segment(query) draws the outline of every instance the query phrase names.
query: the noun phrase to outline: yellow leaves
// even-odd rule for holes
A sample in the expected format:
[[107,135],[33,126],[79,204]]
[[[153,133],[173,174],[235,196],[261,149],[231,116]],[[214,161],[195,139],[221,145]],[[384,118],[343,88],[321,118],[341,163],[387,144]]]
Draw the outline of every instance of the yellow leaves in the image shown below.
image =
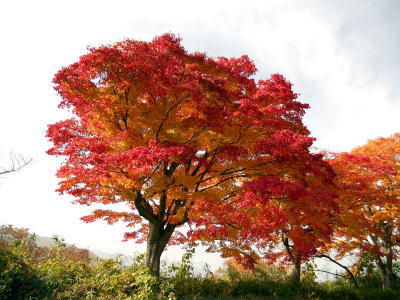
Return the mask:
[[[109,182],[113,184],[114,185],[119,185],[124,188],[130,190],[136,189],[140,189],[141,183],[136,180],[130,179],[125,176],[126,175],[115,173],[111,173]],[[108,181],[106,180],[102,180],[106,182]]]
[[179,172],[176,176],[173,177],[175,182],[175,185],[178,186],[182,186],[189,190],[191,190],[193,191],[195,185],[198,179],[194,176],[192,176],[183,172]]
[[380,210],[382,211],[378,211],[374,212],[373,216],[371,217],[371,221],[378,224],[382,222],[391,220],[392,219],[392,215],[391,215],[390,211],[384,210]]
[[167,129],[167,133],[172,134],[173,134],[177,133],[176,129],[169,129],[168,131]]
[[185,105],[180,107],[177,113],[178,119],[179,117],[181,121],[182,120],[192,115],[197,115],[198,113],[198,112],[193,105]]
[[226,195],[226,191],[222,189],[216,188],[212,188],[214,189],[208,189],[204,191],[196,193],[196,197],[203,198],[211,199],[215,199],[217,202],[220,198],[221,199]]
[[132,180],[125,177],[123,177],[121,176],[118,181],[118,183],[122,185],[124,188],[129,189],[133,189],[137,187],[137,182]]
[[227,230],[227,239],[230,240],[237,240],[238,236],[237,235],[238,231],[237,228],[228,227]]
[[112,152],[119,152],[126,151],[130,149],[130,143],[126,140],[116,140],[110,145],[112,148]]
[[374,140],[369,140],[367,144],[360,147],[355,148],[352,152],[353,153],[364,155],[371,157],[375,157],[383,162],[388,163],[394,166],[399,172],[400,168],[400,165],[396,163],[399,159],[398,155],[400,154],[400,143],[399,134],[395,134],[386,138],[382,137]]
[[172,188],[170,187],[167,191],[167,197],[173,199],[185,199],[189,197],[190,195],[187,191],[181,190],[183,189],[176,186],[172,187]]
[[224,258],[235,257],[239,257],[241,253],[241,251],[237,249],[233,248],[222,248],[221,251],[221,257]]
[[176,224],[180,222],[184,219],[185,213],[187,209],[186,207],[183,207],[179,208],[176,214],[170,218],[169,223],[174,224]]
[[203,144],[207,150],[212,150],[216,148],[222,144],[224,142],[225,138],[224,136],[218,133],[213,131],[210,131],[203,135]]

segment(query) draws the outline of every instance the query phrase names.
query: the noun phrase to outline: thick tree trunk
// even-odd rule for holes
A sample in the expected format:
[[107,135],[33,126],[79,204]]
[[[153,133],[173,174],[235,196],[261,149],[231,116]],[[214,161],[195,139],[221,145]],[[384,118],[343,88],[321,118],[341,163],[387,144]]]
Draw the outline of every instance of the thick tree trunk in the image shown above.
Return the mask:
[[394,290],[396,286],[396,278],[392,271],[389,273],[390,272],[386,273],[385,279],[383,281],[383,289],[388,290]]
[[300,285],[301,267],[301,260],[299,257],[295,257],[294,261],[293,262],[294,265],[293,270],[291,276],[291,281],[296,285]]
[[153,275],[158,276],[159,276],[160,272],[160,261],[163,250],[159,242],[155,241],[153,242],[148,242],[147,246],[146,259],[146,264],[147,266],[150,270]]
[[[390,223],[387,222],[382,224],[383,232],[384,230],[383,241],[384,241],[383,246],[385,254],[385,261],[383,261],[379,255],[376,255],[376,262],[382,282],[382,286],[384,290],[390,290],[395,289],[396,281],[396,277],[393,271],[393,259],[394,253],[393,255],[392,232],[392,227]],[[375,236],[371,235],[371,237],[375,245],[378,244]]]
[[[184,219],[181,223],[173,224],[165,224],[164,220],[166,201],[166,194],[164,190],[160,199],[159,210],[159,214],[154,214],[152,207],[145,199],[140,191],[136,190],[136,196],[134,200],[135,207],[138,209],[139,215],[149,221],[149,227],[147,241],[146,261],[146,265],[154,276],[159,276],[160,272],[160,262],[161,256],[177,225],[182,225],[182,224],[188,220]],[[172,214],[173,216],[176,212],[175,210]],[[176,211],[179,207],[177,205]]]
[[147,241],[146,265],[150,270],[153,275],[158,276],[160,275],[160,266],[161,256],[168,242],[171,237],[175,227],[174,225],[165,225],[159,222],[149,222],[149,229]]
[[382,287],[384,290],[388,290],[395,289],[396,279],[396,277],[393,272],[391,264],[386,263],[386,264],[383,263],[380,257],[377,260],[377,265],[382,282]]

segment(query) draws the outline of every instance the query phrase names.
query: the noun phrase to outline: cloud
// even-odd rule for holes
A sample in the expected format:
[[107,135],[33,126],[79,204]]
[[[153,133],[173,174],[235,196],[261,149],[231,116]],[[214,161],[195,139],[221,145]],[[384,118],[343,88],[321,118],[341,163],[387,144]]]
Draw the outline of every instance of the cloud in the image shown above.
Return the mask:
[[301,100],[311,104],[311,108],[304,119],[318,140],[317,145],[322,148],[339,151],[348,150],[380,135],[388,135],[398,130],[394,122],[399,106],[399,95],[397,91],[396,80],[399,76],[399,36],[400,24],[395,12],[399,5],[394,1],[326,1],[322,2],[308,1],[293,3],[292,1],[264,2],[256,1],[251,5],[234,2],[228,8],[222,4],[209,5],[207,1],[193,11],[169,10],[164,14],[159,13],[149,26],[149,20],[144,16],[130,23],[129,27],[136,32],[146,33],[148,37],[167,31],[178,32],[184,39],[183,44],[191,51],[204,51],[213,56],[238,56],[246,53],[254,60],[259,71],[257,77],[264,78],[275,72],[281,73],[294,83],[294,89],[301,94]]

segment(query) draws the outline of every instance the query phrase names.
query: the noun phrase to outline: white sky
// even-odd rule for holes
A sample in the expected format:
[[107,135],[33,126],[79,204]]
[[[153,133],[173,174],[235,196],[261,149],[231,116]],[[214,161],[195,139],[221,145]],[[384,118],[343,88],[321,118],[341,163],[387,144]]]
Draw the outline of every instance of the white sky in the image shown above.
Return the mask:
[[[72,197],[55,194],[57,180],[54,175],[62,159],[47,156],[45,152],[50,146],[45,137],[47,125],[66,118],[68,114],[56,108],[60,99],[52,89],[52,77],[60,68],[76,61],[79,56],[85,53],[87,46],[110,43],[127,38],[150,40],[156,35],[171,31],[180,35],[187,50],[207,52],[211,56],[239,56],[246,53],[254,60],[259,71],[256,77],[264,78],[274,73],[281,73],[294,84],[294,90],[301,94],[300,100],[312,105],[304,120],[317,140],[316,146],[327,150],[344,151],[365,143],[368,139],[389,135],[399,130],[400,94],[398,88],[400,76],[400,1],[333,1],[282,1],[172,1],[55,1],[17,1],[5,0],[0,2],[0,152],[3,158],[0,165],[5,165],[10,151],[34,158],[35,163],[20,172],[0,179],[0,222],[28,228],[40,235],[50,236],[56,234],[65,237],[67,242],[93,249],[130,254],[134,251],[144,251],[131,242],[121,243],[123,226],[108,226],[103,223],[85,224],[78,219],[89,212],[89,208],[70,204]],[[217,257],[198,255],[196,260],[217,263]],[[172,259],[178,256],[170,250],[165,256]]]

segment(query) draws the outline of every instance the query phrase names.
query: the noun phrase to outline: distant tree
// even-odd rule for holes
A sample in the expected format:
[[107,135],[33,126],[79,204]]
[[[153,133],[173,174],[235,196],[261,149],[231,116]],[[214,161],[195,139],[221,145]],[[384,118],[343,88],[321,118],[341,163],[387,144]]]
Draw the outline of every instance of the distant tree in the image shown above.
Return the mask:
[[23,157],[23,156],[12,153],[9,156],[9,161],[8,166],[0,166],[0,176],[3,175],[19,171],[20,170],[32,162],[32,158],[26,159],[28,158]]
[[[315,221],[327,214],[311,210],[316,203],[322,207],[331,200],[320,183],[331,179],[331,173],[317,166],[321,163],[321,155],[311,155],[309,149],[314,139],[308,136],[309,132],[302,122],[302,117],[308,105],[296,101],[297,96],[283,76],[276,74],[269,79],[256,82],[252,77],[257,69],[247,56],[229,59],[223,57],[211,58],[202,53],[187,53],[180,43],[180,39],[171,34],[166,34],[148,42],[126,40],[112,45],[93,48],[77,62],[59,71],[54,78],[55,88],[62,98],[61,107],[73,110],[74,118],[50,125],[47,136],[55,145],[47,153],[67,157],[56,175],[61,179],[59,192],[76,196],[76,202],[84,205],[126,203],[127,211],[98,209],[82,219],[88,223],[101,218],[111,224],[123,220],[131,230],[125,234],[125,239],[135,239],[139,242],[147,241],[147,264],[154,274],[159,274],[160,257],[168,243],[180,243],[195,240],[227,238],[240,228],[249,233],[254,222],[267,225],[260,233],[267,235],[268,229],[279,230],[280,225],[286,228],[282,209],[292,216],[313,212]],[[310,235],[311,223],[302,224],[301,216],[289,234],[296,238]],[[193,228],[187,234],[176,229],[187,223]],[[265,207],[253,222],[251,215],[259,207]],[[308,207],[301,211],[295,201]],[[317,221],[312,230],[318,231]],[[329,235],[329,230],[324,230],[323,235]]]
[[339,257],[345,254],[354,253],[359,255],[370,254],[374,259],[381,277],[384,289],[395,289],[396,276],[393,270],[393,264],[400,252],[400,134],[395,134],[387,138],[380,138],[368,141],[366,145],[354,149],[349,153],[340,153],[330,162],[337,174],[336,181],[338,189],[338,203],[342,212],[336,217],[336,241],[334,245]]

